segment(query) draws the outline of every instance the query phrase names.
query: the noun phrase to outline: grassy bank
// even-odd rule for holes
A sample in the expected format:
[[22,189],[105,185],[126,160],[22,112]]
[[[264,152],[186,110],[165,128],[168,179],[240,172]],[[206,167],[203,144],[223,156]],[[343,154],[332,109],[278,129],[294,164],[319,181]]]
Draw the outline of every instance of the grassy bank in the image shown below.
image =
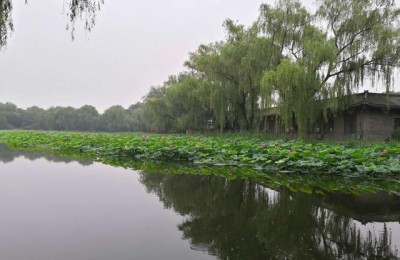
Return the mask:
[[44,151],[81,153],[95,158],[99,157],[163,161],[180,161],[203,165],[218,166],[248,167],[265,172],[288,172],[345,174],[352,175],[367,174],[371,175],[386,174],[400,175],[400,148],[397,143],[310,143],[299,141],[264,140],[257,138],[234,136],[227,138],[202,136],[168,135],[118,134],[79,133],[61,132],[11,131],[2,131],[0,135],[0,142],[14,149],[40,150]]

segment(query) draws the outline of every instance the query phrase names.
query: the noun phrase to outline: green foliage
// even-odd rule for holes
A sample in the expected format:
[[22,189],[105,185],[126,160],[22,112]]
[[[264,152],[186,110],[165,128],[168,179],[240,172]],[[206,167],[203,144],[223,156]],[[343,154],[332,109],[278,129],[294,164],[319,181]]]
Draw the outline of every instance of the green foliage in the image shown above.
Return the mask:
[[[151,123],[153,128],[163,132],[174,130],[181,131],[199,124],[186,106],[193,100],[185,98],[194,93],[195,97],[201,93],[201,102],[196,104],[196,111],[204,116],[203,121],[212,122],[219,130],[248,131],[257,131],[265,127],[266,119],[272,108],[276,116],[277,128],[295,129],[301,137],[308,132],[316,120],[327,119],[345,106],[347,102],[342,102],[343,98],[357,91],[367,77],[374,83],[380,80],[390,89],[394,68],[398,67],[400,55],[400,31],[398,27],[400,11],[392,0],[345,1],[333,0],[321,0],[316,3],[316,13],[309,12],[298,0],[279,0],[274,6],[262,4],[258,21],[248,28],[229,19],[225,21],[226,38],[222,41],[200,45],[196,51],[191,54],[186,64],[192,77],[201,78],[203,83],[190,88],[176,87],[182,83],[174,77],[158,89],[156,98],[145,97],[144,114],[153,115]],[[182,110],[182,114],[175,113]]]
[[2,115],[0,115],[0,129],[4,130],[6,129],[10,129],[13,127],[10,127],[10,126],[7,122],[6,118]]
[[85,165],[89,165],[96,161],[100,161],[105,164],[120,167],[141,171],[150,174],[162,174],[168,176],[184,175],[215,176],[230,180],[254,180],[274,190],[281,190],[285,189],[294,192],[322,194],[336,193],[339,194],[351,194],[356,195],[367,193],[388,192],[399,196],[400,183],[398,174],[361,174],[357,173],[351,174],[347,173],[329,174],[325,172],[311,173],[304,173],[287,171],[274,172],[261,170],[256,167],[241,167],[225,165],[195,164],[183,161],[161,160],[145,159],[137,160],[129,156],[115,156],[115,153],[103,153],[94,155],[93,153],[78,151],[71,149],[66,150],[52,149],[51,151],[38,148],[42,151],[32,150],[20,150],[29,148],[19,146],[19,150],[12,150],[7,148],[0,144],[0,162],[8,163],[22,155],[27,159],[34,160],[43,157],[52,162],[69,162],[76,161],[80,164]]
[[21,124],[20,128],[23,129],[31,129],[35,130],[46,129],[45,126],[46,115],[47,113],[45,110],[40,108],[36,106],[34,106],[26,109],[25,111],[21,110],[19,114],[19,116],[21,119]]
[[211,113],[207,106],[207,102],[203,98],[208,96],[205,92],[207,87],[207,82],[202,78],[197,75],[193,75],[188,73],[182,73],[177,77],[173,76],[161,86],[157,88],[152,88],[148,95],[144,98],[143,113],[150,129],[160,132],[183,132],[188,129],[205,129],[207,126],[207,120],[212,117]]
[[374,221],[388,222],[387,216],[396,221],[396,197],[383,194],[364,194],[359,197],[334,192],[321,196],[317,194],[313,196],[283,188],[276,192],[268,189],[269,185],[252,180],[239,179],[227,181],[223,178],[208,176],[178,176],[171,174],[149,173],[145,171],[141,174],[140,180],[146,187],[148,192],[157,195],[166,208],[171,208],[180,215],[187,216],[178,227],[193,248],[207,249],[209,253],[215,255],[220,259],[361,259],[398,259],[399,253],[395,245],[390,242],[395,240],[395,233],[385,226],[381,233],[373,230],[373,225],[359,225],[355,223]]
[[46,110],[36,107],[30,107],[25,110],[17,108],[14,104],[10,103],[0,104],[0,129],[19,129],[42,130],[71,131],[100,131],[113,132],[136,131],[144,131],[148,129],[143,111],[143,103],[138,103],[125,110],[122,106],[114,106],[107,109],[103,114],[99,114],[95,107],[86,105],[76,109],[72,107],[52,107]]
[[95,107],[87,105],[86,105],[76,110],[77,118],[77,130],[84,131],[94,131],[99,128],[98,124],[98,120],[100,116],[98,112]]
[[0,125],[0,129],[6,129],[19,128],[21,125],[21,118],[19,117],[21,110],[17,108],[14,104],[10,103],[0,103],[0,121],[1,121]]
[[130,127],[130,131],[138,132],[141,131],[146,131],[151,128],[149,126],[149,121],[144,112],[144,108],[142,103],[138,102],[129,107],[127,111],[126,110],[127,114],[126,116],[128,119]]
[[[399,209],[398,197],[387,193],[399,194],[400,182],[394,178],[378,177],[370,175],[354,176],[319,174],[276,173],[262,174],[258,171],[246,168],[230,167],[205,167],[191,164],[159,162],[108,157],[102,158],[102,162],[110,165],[138,170],[139,181],[145,186],[147,192],[158,196],[165,208],[170,209],[185,217],[177,228],[183,232],[182,239],[188,239],[192,248],[199,248],[223,259],[283,259],[287,258],[304,259],[335,259],[339,258],[358,259],[364,257],[368,259],[397,259],[399,254],[395,244],[395,233],[388,227],[378,231],[373,225],[366,226],[360,224],[397,221]],[[32,161],[42,157],[51,162],[73,162],[88,166],[94,162],[81,154],[73,154],[74,158],[61,153],[56,155],[46,152],[9,150],[0,146],[0,162],[7,163],[21,156]],[[366,228],[372,232],[363,232]]]
[[104,112],[100,119],[99,125],[99,129],[109,132],[118,132],[129,131],[129,124],[127,114],[125,110],[122,106],[117,105],[109,108]]
[[[0,115],[3,121],[1,128],[21,128],[59,130],[148,131],[174,133],[192,129],[199,130],[219,129],[223,131],[258,131],[265,128],[272,110],[276,120],[276,129],[294,129],[300,137],[306,134],[317,120],[327,119],[345,106],[344,97],[356,92],[366,79],[370,79],[373,84],[377,81],[384,83],[388,91],[392,85],[393,70],[399,66],[400,54],[400,11],[394,0],[355,0],[351,1],[329,0],[317,0],[314,13],[308,10],[297,0],[278,0],[275,5],[261,4],[259,17],[255,23],[247,27],[227,19],[224,24],[227,38],[218,42],[200,45],[190,56],[185,65],[190,70],[171,77],[160,86],[152,88],[144,98],[142,105],[125,110],[115,107],[100,116],[92,109],[78,111],[79,116],[70,108],[53,108],[45,112],[36,110],[28,111],[34,119],[18,122],[12,115],[21,111]],[[95,21],[95,14],[100,8],[103,0],[66,1],[68,15],[72,26],[78,17],[87,18],[85,28],[90,31]],[[4,45],[8,31],[12,29],[11,10],[11,1],[1,0],[0,5],[0,46]]]
[[[263,93],[267,95],[271,104],[277,107],[276,112],[282,117],[284,127],[287,128],[293,127],[294,116],[297,122],[299,133],[305,133],[318,117],[321,113],[322,109],[322,103],[318,103],[311,106],[310,103],[315,103],[314,91],[319,82],[311,75],[305,74],[302,66],[289,60],[282,60],[281,64],[277,67],[276,71],[270,71],[265,74],[262,82],[264,87]],[[278,94],[276,99],[272,104],[270,96]]]
[[325,118],[328,109],[335,109],[338,105],[336,98],[353,93],[364,81],[364,77],[370,77],[373,83],[377,80],[381,79],[389,91],[394,68],[398,66],[400,55],[399,49],[400,33],[398,26],[400,12],[392,0],[347,1],[329,0],[322,0],[318,2],[318,11],[314,14],[309,13],[298,0],[280,0],[274,8],[266,4],[262,5],[259,21],[263,34],[279,46],[286,57],[275,70],[266,72],[263,82],[264,88],[263,98],[270,101],[270,106],[278,106],[283,124],[287,125],[291,122],[294,114],[298,124],[300,136],[306,132],[310,124],[323,114]]
[[400,148],[396,143],[382,144],[370,144],[354,143],[350,145],[338,143],[308,143],[301,141],[265,141],[255,138],[234,137],[227,139],[215,137],[175,135],[106,134],[51,132],[22,132],[2,131],[0,135],[0,142],[12,148],[31,149],[81,153],[96,157],[127,158],[144,160],[188,162],[200,165],[215,166],[247,167],[266,172],[320,173],[353,175],[376,174],[381,175],[400,174]]
[[260,82],[263,72],[277,64],[281,56],[269,39],[258,36],[259,32],[259,27],[255,25],[247,29],[244,26],[236,24],[232,20],[228,20],[224,23],[227,34],[227,41],[208,45],[201,45],[196,52],[192,53],[189,60],[186,64],[189,68],[194,69],[208,81],[207,101],[214,114],[214,118],[220,129],[251,130],[257,129],[262,118],[261,110],[263,106],[259,104],[260,90]]

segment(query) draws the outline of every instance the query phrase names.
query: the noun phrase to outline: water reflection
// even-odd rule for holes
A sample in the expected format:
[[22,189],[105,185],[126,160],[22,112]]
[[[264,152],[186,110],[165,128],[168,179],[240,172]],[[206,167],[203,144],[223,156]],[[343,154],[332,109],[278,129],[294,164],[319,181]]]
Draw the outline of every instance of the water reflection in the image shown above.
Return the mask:
[[[184,217],[177,225],[183,239],[189,241],[191,249],[213,255],[221,259],[380,259],[396,259],[400,257],[398,250],[400,246],[400,197],[383,193],[355,195],[332,192],[322,195],[311,195],[300,192],[294,192],[287,188],[269,189],[265,184],[249,179],[228,180],[222,177],[199,175],[173,175],[173,170],[168,174],[157,173],[144,167],[138,178],[148,193],[156,194],[165,208],[172,210]],[[31,160],[42,158],[54,162],[68,162],[76,161],[83,165],[91,165],[93,161],[85,159],[73,159],[67,156],[56,156],[38,152],[14,151],[0,146],[0,162],[7,163],[21,157]],[[77,176],[76,183],[80,181],[87,191],[93,192],[97,186],[89,182],[85,183],[84,178]],[[149,205],[150,201],[142,195],[130,196],[129,202],[134,197],[138,204]],[[113,211],[113,215],[125,214],[130,207],[129,203],[121,206],[124,212]],[[157,212],[157,216],[147,215],[154,217],[156,222],[164,223],[165,217]],[[141,225],[147,225],[147,219],[140,219]],[[135,164],[139,168],[147,165]],[[133,208],[131,212],[137,212],[138,208]],[[122,200],[116,196],[115,201]],[[107,188],[102,188],[100,194]]]
[[[275,192],[251,180],[242,180],[228,181],[222,178],[204,176],[149,174],[143,173],[140,180],[147,188],[148,192],[156,194],[167,208],[171,208],[182,215],[187,216],[186,220],[177,227],[183,232],[183,238],[190,240],[193,249],[206,250],[222,259],[333,259],[337,258],[352,259],[366,258],[371,259],[383,257],[387,259],[396,259],[399,255],[396,247],[400,241],[394,239],[394,228],[399,232],[399,223],[391,223],[383,224],[382,230],[378,230],[379,223],[372,223],[369,229],[353,218],[354,211],[368,218],[368,221],[382,221],[380,211],[374,210],[375,202],[368,195],[357,197],[347,195],[343,197],[339,194],[330,194],[326,196],[318,196],[301,193],[293,193],[286,189]],[[384,203],[388,198],[387,207],[386,215],[392,209],[397,209],[392,214],[393,220],[400,221],[400,197],[381,195],[376,203]],[[357,211],[356,205],[366,211]]]
[[13,150],[9,149],[4,145],[0,143],[0,163],[10,163],[19,158],[25,158],[32,161],[43,158],[50,162],[60,162],[69,163],[76,162],[83,166],[87,166],[92,165],[94,161],[92,159],[82,158],[78,158],[65,155],[56,155],[44,152],[36,151],[27,151]]

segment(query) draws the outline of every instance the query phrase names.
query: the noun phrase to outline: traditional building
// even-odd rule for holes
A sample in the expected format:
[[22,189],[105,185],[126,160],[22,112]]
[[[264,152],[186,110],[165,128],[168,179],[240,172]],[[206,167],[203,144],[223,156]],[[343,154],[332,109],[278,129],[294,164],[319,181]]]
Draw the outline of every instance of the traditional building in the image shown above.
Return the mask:
[[400,94],[372,93],[366,91],[363,93],[355,94],[348,109],[337,115],[334,119],[334,131],[333,135],[335,139],[349,139],[372,140],[386,140],[391,138],[391,135],[395,129],[400,129]]
[[[390,139],[393,132],[396,129],[400,130],[400,94],[372,93],[366,91],[363,93],[355,94],[350,97],[347,108],[337,112],[335,115],[331,115],[327,122],[320,120],[315,123],[306,136],[311,139],[338,140],[375,140],[382,141]],[[277,130],[275,115],[270,115],[267,120],[266,131],[272,134],[283,134],[295,136],[293,129]]]

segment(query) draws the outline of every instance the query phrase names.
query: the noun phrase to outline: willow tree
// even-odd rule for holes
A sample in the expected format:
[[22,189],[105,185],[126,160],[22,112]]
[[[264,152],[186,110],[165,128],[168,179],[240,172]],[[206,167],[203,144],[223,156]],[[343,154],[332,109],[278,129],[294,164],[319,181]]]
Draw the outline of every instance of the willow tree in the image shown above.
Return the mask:
[[182,73],[176,76],[170,76],[168,80],[161,86],[157,88],[153,88],[148,95],[144,97],[143,110],[146,120],[152,129],[159,131],[166,132],[176,131],[181,132],[191,129],[206,129],[209,120],[213,118],[208,102],[209,95],[208,90],[208,82],[200,75],[193,73]]
[[129,124],[130,122],[127,111],[120,105],[114,105],[105,110],[103,114],[100,116],[99,121],[99,129],[109,132],[123,132],[128,131],[130,130],[130,126]]
[[13,29],[13,24],[11,14],[12,8],[12,4],[11,0],[0,0],[0,50],[6,43],[10,33]]
[[217,121],[222,129],[227,126],[235,129],[246,130],[250,130],[255,128],[260,119],[259,114],[260,108],[258,103],[260,91],[260,82],[264,71],[277,63],[280,57],[280,52],[270,50],[273,45],[267,37],[258,37],[259,33],[259,29],[257,25],[247,28],[242,25],[236,24],[231,20],[227,20],[224,24],[227,34],[227,39],[223,42],[206,45],[201,45],[196,52],[191,54],[190,59],[186,64],[189,68],[193,69],[206,77],[210,83],[209,88],[210,104],[216,116]]
[[70,0],[66,2],[67,7],[64,11],[69,19],[69,21],[66,28],[71,30],[71,36],[74,40],[75,24],[77,20],[82,20],[84,23],[84,29],[90,32],[95,25],[96,21],[96,16],[97,12],[101,9],[101,5],[104,4],[104,0]]
[[143,98],[144,116],[147,120],[149,129],[151,131],[157,130],[155,131],[165,132],[174,127],[174,118],[169,115],[168,110],[168,106],[166,102],[165,95],[166,95],[167,87],[164,82],[164,85],[155,87],[151,87],[147,95]]
[[[65,0],[64,3],[64,12],[68,19],[66,26],[67,30],[71,30],[71,38],[74,39],[75,25],[77,20],[82,20],[84,24],[84,30],[91,31],[94,26],[96,22],[96,14],[100,9],[102,4],[104,4],[104,0]],[[14,28],[12,17],[12,11],[13,7],[12,0],[0,0],[0,50],[7,44],[7,40]],[[28,0],[25,0],[25,3],[28,3]]]
[[280,51],[286,57],[275,70],[266,72],[263,79],[263,100],[278,110],[286,127],[290,126],[294,116],[298,125],[300,135],[304,134],[316,118],[327,113],[328,109],[338,109],[338,98],[353,93],[359,89],[367,77],[374,85],[377,80],[382,82],[388,91],[392,84],[393,70],[399,65],[400,51],[400,31],[398,26],[400,11],[393,0],[354,0],[350,1],[330,0],[319,0],[317,10],[313,15],[303,7],[299,1],[293,0],[280,0],[275,7],[266,4],[262,5],[260,11],[259,22],[263,35],[272,39],[273,43],[280,46]]
[[75,111],[76,112],[77,122],[76,124],[77,130],[84,131],[93,131],[97,129],[98,129],[98,121],[100,116],[96,108],[92,106],[88,105],[84,105]]
[[46,112],[45,124],[46,130],[67,131],[72,131],[76,130],[77,118],[76,109],[72,107],[62,107],[59,106],[55,107],[50,107]]
[[207,102],[208,98],[207,88],[208,84],[208,81],[199,75],[192,73],[182,73],[176,78],[176,82],[167,89],[166,98],[170,115],[175,119],[175,126],[176,130],[181,131],[192,129],[205,129],[208,125],[208,120],[213,118],[210,108]]
[[196,52],[191,54],[190,61],[186,62],[186,66],[198,72],[208,79],[209,82],[208,87],[208,94],[206,94],[209,104],[213,112],[216,124],[220,126],[221,132],[225,127],[225,125],[231,125],[230,121],[234,121],[236,113],[232,106],[233,100],[236,95],[235,84],[236,80],[234,77],[234,73],[228,70],[221,60],[220,50],[223,43],[213,43],[215,44],[201,45]]

